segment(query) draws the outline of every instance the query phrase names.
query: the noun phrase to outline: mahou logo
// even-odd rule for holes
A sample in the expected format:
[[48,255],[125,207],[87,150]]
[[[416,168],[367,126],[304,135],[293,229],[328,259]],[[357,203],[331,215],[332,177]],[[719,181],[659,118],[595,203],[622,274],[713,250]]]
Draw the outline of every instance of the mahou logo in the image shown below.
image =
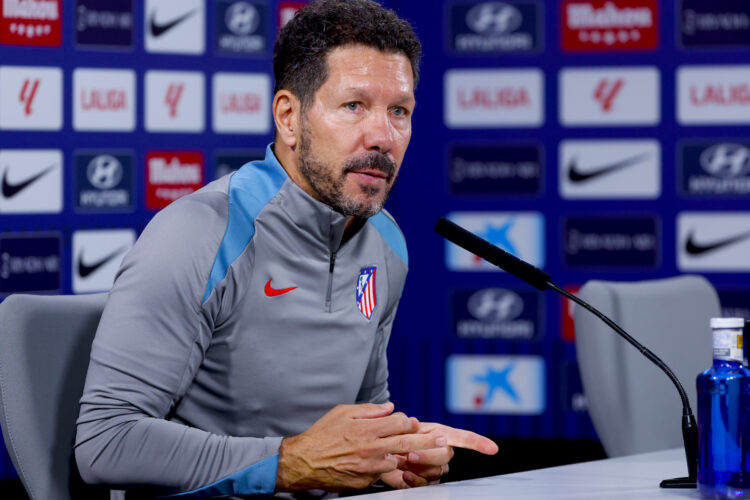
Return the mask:
[[61,46],[61,24],[62,0],[2,0],[0,7],[0,43],[5,44],[43,46]]
[[135,130],[135,74],[133,70],[91,69],[77,68],[74,72],[73,78],[74,84],[74,113],[73,122],[75,130],[130,131]]
[[253,133],[262,134],[270,131],[270,78],[265,74],[217,73],[213,77],[213,128],[215,132],[226,133]]
[[203,185],[204,169],[204,161],[202,152],[196,151],[151,151],[146,154],[146,208],[157,210],[165,207],[173,201],[198,189]]
[[59,130],[62,126],[62,72],[60,68],[52,67],[12,66],[0,66],[0,129],[21,130]]
[[145,126],[147,131],[202,132],[205,126],[204,107],[204,75],[199,72],[165,71],[147,71],[145,77]]
[[682,124],[721,124],[750,123],[750,66],[717,66],[692,66],[680,67],[677,72],[678,98],[678,122]]
[[562,26],[561,32],[563,49],[569,51],[639,50],[652,50],[658,47],[658,0],[567,0],[561,6]]
[[532,127],[541,126],[544,120],[543,107],[543,75],[538,69],[516,69],[512,70],[449,70],[445,76],[445,122],[449,128],[478,128],[487,126],[506,127]]

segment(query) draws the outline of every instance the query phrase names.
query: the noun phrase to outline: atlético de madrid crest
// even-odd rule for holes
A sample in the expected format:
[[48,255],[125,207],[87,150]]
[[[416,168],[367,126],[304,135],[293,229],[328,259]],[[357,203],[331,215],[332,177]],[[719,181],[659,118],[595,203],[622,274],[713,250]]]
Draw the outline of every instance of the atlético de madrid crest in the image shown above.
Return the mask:
[[362,268],[356,282],[356,299],[357,307],[367,320],[370,320],[377,303],[376,297],[375,282],[376,266]]

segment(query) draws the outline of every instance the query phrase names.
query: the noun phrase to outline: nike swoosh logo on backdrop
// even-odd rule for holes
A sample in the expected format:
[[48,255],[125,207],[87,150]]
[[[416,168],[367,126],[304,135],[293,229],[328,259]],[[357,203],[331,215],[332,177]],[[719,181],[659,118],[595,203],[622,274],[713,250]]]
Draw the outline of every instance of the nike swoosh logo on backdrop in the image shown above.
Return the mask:
[[297,286],[287,288],[279,289],[275,289],[271,287],[271,279],[269,279],[265,286],[264,291],[267,296],[272,297],[284,294],[298,288]]
[[694,240],[694,234],[692,231],[688,237],[685,248],[688,254],[693,255],[698,255],[713,251],[718,249],[741,241],[750,238],[750,230],[730,237],[708,243],[696,243]]
[[19,183],[10,183],[7,179],[7,175],[10,168],[6,167],[3,175],[2,184],[2,193],[5,198],[11,198],[13,197],[33,183],[54,169],[58,165],[54,164],[29,178]]
[[620,170],[638,163],[642,161],[652,154],[648,152],[646,152],[608,165],[607,165],[585,172],[581,172],[578,168],[577,160],[575,157],[570,161],[568,169],[568,176],[570,180],[575,183],[588,181],[597,177]]
[[82,251],[79,253],[77,267],[78,273],[81,278],[85,278],[96,271],[116,257],[129,247],[122,247],[118,249],[99,260],[91,264],[85,263],[82,255]]
[[150,17],[150,31],[152,36],[157,37],[162,35],[194,14],[198,9],[194,9],[166,23],[161,24],[156,22],[155,15],[155,10],[152,10]]

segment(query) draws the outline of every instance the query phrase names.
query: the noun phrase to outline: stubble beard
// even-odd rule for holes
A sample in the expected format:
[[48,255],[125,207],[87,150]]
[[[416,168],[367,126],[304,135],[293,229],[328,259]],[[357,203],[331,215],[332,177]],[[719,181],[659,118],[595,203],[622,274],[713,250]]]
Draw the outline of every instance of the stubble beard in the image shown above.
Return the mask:
[[[301,129],[299,165],[299,170],[319,199],[344,215],[365,218],[373,216],[380,212],[388,198],[396,179],[396,165],[386,155],[373,151],[361,157],[348,159],[340,173],[330,166],[317,159],[311,151],[311,141],[309,129],[303,121]],[[358,185],[362,196],[352,196],[344,193],[344,184],[347,173],[364,169],[371,170],[378,170],[386,175],[386,185],[383,189],[362,184]]]

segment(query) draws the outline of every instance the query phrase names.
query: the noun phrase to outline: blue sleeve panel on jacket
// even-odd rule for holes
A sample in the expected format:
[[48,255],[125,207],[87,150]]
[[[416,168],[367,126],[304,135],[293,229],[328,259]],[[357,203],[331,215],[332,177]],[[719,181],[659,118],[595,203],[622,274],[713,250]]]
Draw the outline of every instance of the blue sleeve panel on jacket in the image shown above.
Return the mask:
[[369,220],[381,235],[394,252],[404,263],[408,268],[408,254],[405,239],[402,233],[394,221],[382,211],[377,214],[369,219]]
[[256,163],[256,169],[245,169],[241,168],[231,177],[229,189],[229,212],[227,228],[221,243],[211,270],[203,299],[203,304],[207,301],[213,290],[225,277],[230,266],[243,252],[254,235],[254,221],[262,209],[278,192],[288,176],[271,149],[271,145],[267,146],[265,160]]
[[179,498],[183,497],[198,498],[203,498],[234,495],[258,495],[262,494],[269,495],[275,492],[278,463],[278,453],[213,483],[191,491],[165,496],[161,498]]

